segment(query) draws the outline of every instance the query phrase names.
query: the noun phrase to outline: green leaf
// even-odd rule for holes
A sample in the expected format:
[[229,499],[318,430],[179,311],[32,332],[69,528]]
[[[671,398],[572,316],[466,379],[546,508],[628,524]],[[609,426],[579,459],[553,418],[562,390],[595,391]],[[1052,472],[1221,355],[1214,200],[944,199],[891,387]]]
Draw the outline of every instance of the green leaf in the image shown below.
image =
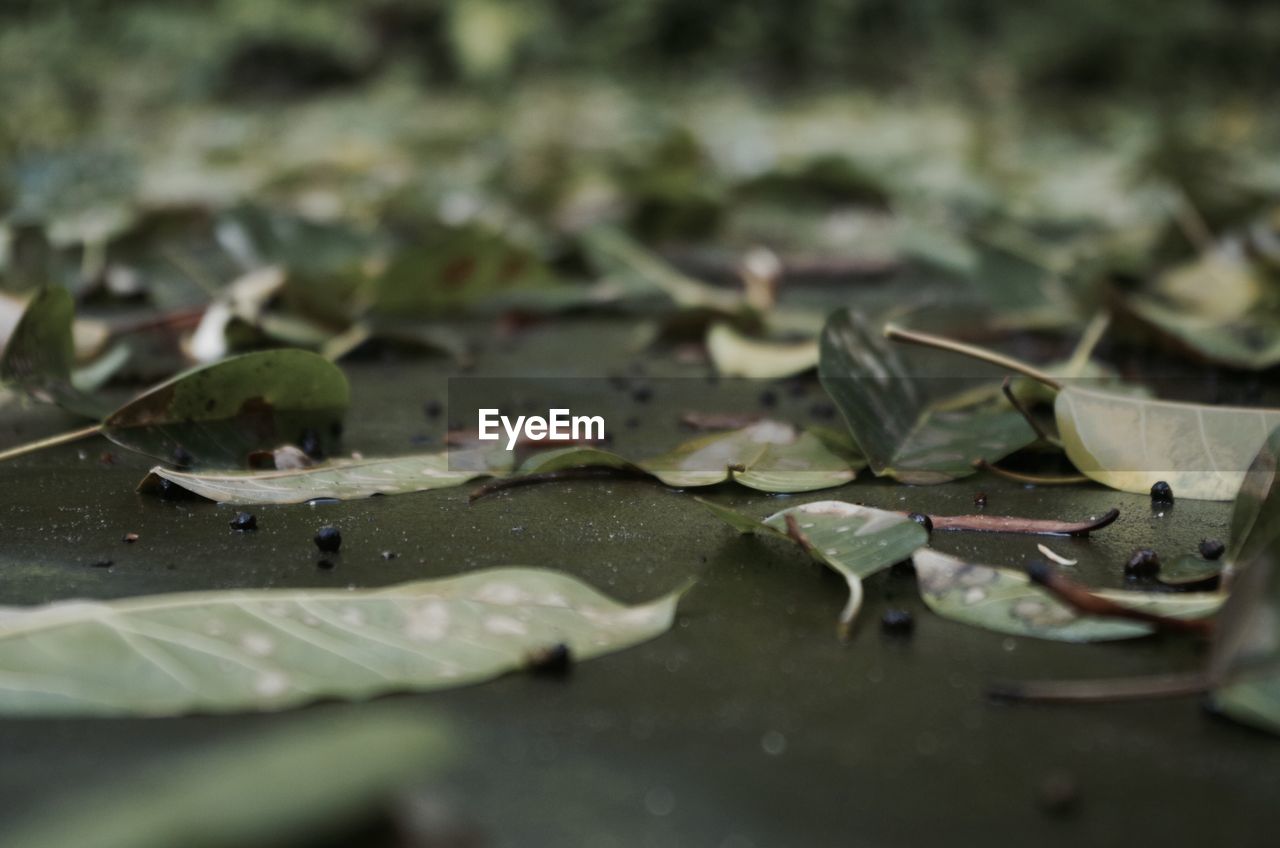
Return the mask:
[[42,848],[79,845],[100,848],[169,848],[179,844],[195,848],[237,848],[248,845],[280,845],[331,838],[376,816],[387,801],[405,787],[437,772],[451,758],[446,728],[430,714],[400,705],[377,705],[356,712],[301,715],[280,726],[237,733],[201,745],[195,751],[167,757],[89,787],[69,787],[67,795],[10,825],[0,836],[7,848]]
[[686,442],[666,454],[635,462],[610,452],[594,448],[570,447],[537,454],[525,462],[518,471],[522,475],[585,467],[608,467],[648,474],[669,486],[680,488],[709,486],[732,480],[753,489],[769,492],[804,492],[843,485],[855,478],[861,459],[836,443],[828,443],[812,432],[798,430],[790,424],[765,420],[731,432],[709,434]]
[[502,450],[451,451],[375,459],[337,459],[307,468],[261,471],[184,472],[160,466],[154,467],[138,486],[139,491],[156,491],[164,479],[198,495],[218,502],[240,504],[279,504],[302,503],[323,498],[350,500],[380,495],[402,494],[456,486],[477,478],[510,471],[512,453]]
[[1224,557],[1232,571],[1247,567],[1280,536],[1280,489],[1277,485],[1277,469],[1280,462],[1280,427],[1271,433],[1256,455],[1235,498],[1230,524],[1228,549]]
[[1280,410],[1221,406],[1152,400],[1077,386],[1065,386],[1055,399],[1055,418],[1068,457],[1082,473],[1103,484],[1126,492],[1147,493],[1156,481],[1168,481],[1176,497],[1207,500],[1231,500],[1239,490],[1251,462],[1271,431],[1280,425]]
[[185,372],[151,389],[106,417],[101,432],[119,445],[164,460],[171,460],[180,447],[200,465],[228,467],[244,466],[250,452],[269,449],[298,440],[303,432],[311,429],[329,450],[349,402],[349,389],[343,372],[318,354],[293,349],[278,349],[245,354]]
[[716,369],[722,376],[758,379],[776,379],[802,373],[817,366],[819,357],[817,341],[779,342],[751,339],[739,333],[728,324],[717,323],[709,329],[706,340],[707,350]]
[[1280,313],[1269,303],[1268,294],[1274,288],[1263,268],[1241,248],[1237,250],[1219,249],[1160,275],[1151,290],[1130,295],[1122,301],[1129,311],[1187,349],[1210,361],[1241,369],[1263,370],[1280,363]]
[[582,287],[563,285],[539,258],[526,248],[508,241],[500,235],[475,227],[444,229],[427,235],[421,243],[397,256],[373,282],[370,309],[372,317],[428,317],[479,306],[510,308],[553,308],[577,305],[582,299]]
[[1212,701],[1218,709],[1230,718],[1280,735],[1280,632],[1275,625],[1280,612],[1280,571],[1275,566],[1280,549],[1273,534],[1271,543],[1242,572],[1232,583],[1230,598],[1219,617],[1209,664],[1210,677],[1213,682]]
[[909,483],[939,483],[973,474],[976,460],[995,461],[1035,441],[1037,436],[1020,414],[999,397],[956,409],[926,395],[924,384],[935,381],[914,379],[894,348],[855,311],[847,310],[833,314],[822,334],[819,371],[822,383],[841,411],[857,443],[877,476],[891,476]]
[[73,601],[32,608],[0,608],[0,715],[177,715],[186,713],[279,710],[323,698],[363,699],[394,691],[443,689],[488,680],[525,664],[528,653],[564,642],[576,659],[587,659],[638,644],[669,629],[679,593],[633,607],[616,603],[571,576],[550,570],[511,567],[475,571],[453,577],[358,591],[318,589],[256,590],[159,595],[112,602]]
[[56,404],[74,413],[89,418],[99,418],[111,408],[74,385],[75,348],[73,339],[74,303],[70,294],[61,287],[49,287],[41,290],[30,300],[8,339],[0,363],[0,380],[16,386],[34,399]]
[[[928,531],[904,514],[837,501],[820,501],[784,510],[759,522],[739,512],[699,499],[702,504],[739,532],[784,538],[806,547],[811,556],[830,567],[845,579],[849,588],[849,599],[839,618],[839,634],[846,638],[851,631],[863,598],[862,580],[878,571],[909,558],[916,549],[928,542]],[[803,541],[789,533],[788,518],[792,519]]]
[[[1105,641],[1143,636],[1153,632],[1150,625],[1136,621],[1080,615],[1031,582],[1023,572],[972,563],[926,548],[920,548],[913,556],[921,596],[932,610],[945,618],[1001,633],[1070,642]],[[1201,618],[1215,613],[1225,598],[1221,593],[1159,593],[1101,590],[1095,594],[1131,608],[1178,618]]]

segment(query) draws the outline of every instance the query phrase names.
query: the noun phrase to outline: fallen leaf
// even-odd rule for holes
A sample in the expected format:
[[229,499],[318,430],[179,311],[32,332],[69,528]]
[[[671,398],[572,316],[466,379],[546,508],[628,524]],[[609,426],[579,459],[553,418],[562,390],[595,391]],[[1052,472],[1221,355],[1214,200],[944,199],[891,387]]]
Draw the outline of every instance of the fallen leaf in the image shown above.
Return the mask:
[[838,406],[854,438],[877,476],[891,476],[909,483],[939,483],[973,474],[976,460],[994,462],[1037,440],[1035,433],[1020,414],[999,397],[966,406],[942,403],[926,394],[924,385],[933,381],[914,378],[891,345],[854,310],[846,310],[833,314],[822,334],[819,373],[825,389]]
[[1080,472],[1098,482],[1122,491],[1146,494],[1157,480],[1169,483],[1176,497],[1207,500],[1232,500],[1244,481],[1246,470],[1271,431],[1280,425],[1280,410],[1224,406],[1152,400],[1078,386],[1064,386],[1055,399],[1055,418],[1068,457]]
[[[1145,623],[1125,619],[1082,616],[1030,581],[1026,574],[1014,570],[970,563],[922,546],[913,556],[921,596],[932,610],[945,618],[1001,633],[1072,642],[1102,641],[1137,637],[1153,633],[1153,628]],[[1218,593],[1159,593],[1111,590],[1098,590],[1094,594],[1131,608],[1176,618],[1200,618],[1215,614],[1226,596]]]
[[818,341],[780,342],[752,339],[744,336],[727,324],[717,323],[709,329],[706,340],[707,350],[716,369],[722,376],[758,379],[776,379],[802,373],[816,367],[819,359]]
[[768,492],[803,492],[838,486],[853,480],[863,461],[839,443],[830,443],[809,431],[801,431],[789,424],[766,420],[726,433],[707,434],[684,443],[668,453],[640,461],[632,461],[611,452],[589,447],[569,447],[537,454],[525,462],[518,471],[520,475],[547,473],[571,468],[606,467],[651,475],[666,485],[678,488],[709,486],[732,480],[750,488]]
[[142,492],[158,490],[161,481],[166,480],[198,495],[218,502],[240,504],[273,504],[302,503],[322,498],[349,500],[379,495],[394,495],[456,486],[477,478],[510,471],[511,453],[503,450],[454,450],[435,453],[373,459],[335,459],[322,464],[284,470],[254,471],[187,472],[156,465],[137,487]]
[[231,734],[200,745],[194,751],[163,757],[140,767],[112,774],[112,780],[69,787],[67,796],[22,816],[15,815],[0,838],[8,848],[90,845],[100,848],[168,848],[181,843],[205,846],[284,845],[344,832],[373,816],[403,787],[439,771],[452,757],[445,725],[429,713],[399,705],[376,705],[355,713],[304,714],[282,725]]
[[849,589],[849,599],[839,618],[839,632],[843,639],[851,632],[863,598],[862,580],[878,571],[909,558],[916,549],[928,543],[928,533],[923,526],[903,514],[837,501],[820,501],[784,510],[760,521],[728,508],[698,498],[709,510],[740,532],[788,539],[804,547],[811,556],[830,567],[846,579]]
[[327,453],[331,451],[349,400],[349,387],[341,370],[317,354],[295,349],[276,349],[245,354],[187,371],[153,388],[103,419],[101,434],[124,447],[170,462],[179,451],[189,456],[193,464],[216,467],[243,467],[250,453],[297,440],[305,430],[313,431]]
[[631,647],[670,628],[680,592],[632,608],[612,601],[570,575],[534,568],[496,568],[371,590],[290,589],[170,594],[107,602],[70,601],[30,608],[0,607],[0,715],[178,715],[186,713],[280,710],[323,698],[363,699],[394,691],[443,689],[484,681],[522,666],[527,652],[563,642],[579,660]]

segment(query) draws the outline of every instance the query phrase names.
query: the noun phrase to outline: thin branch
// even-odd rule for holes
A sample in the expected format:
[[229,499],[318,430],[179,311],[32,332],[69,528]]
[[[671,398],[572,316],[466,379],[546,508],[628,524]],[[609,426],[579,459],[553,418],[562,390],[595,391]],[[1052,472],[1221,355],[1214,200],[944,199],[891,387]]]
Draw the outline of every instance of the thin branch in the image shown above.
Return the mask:
[[1011,405],[1024,419],[1036,434],[1039,439],[1050,444],[1058,444],[1057,440],[1046,432],[1021,402],[1012,390],[1012,377],[1006,376],[1002,383],[1001,389],[1006,398]]
[[935,530],[1018,533],[1032,535],[1084,537],[1113,523],[1120,514],[1118,509],[1113,508],[1098,518],[1082,522],[1075,522],[980,514],[948,516],[929,515]]
[[1003,478],[1026,484],[1046,486],[1059,485],[1071,485],[1090,482],[1090,478],[1084,475],[1034,475],[1017,472],[999,467],[983,459],[979,459],[974,462],[974,467],[983,470],[988,471]]
[[0,452],[0,462],[51,447],[72,442],[98,434],[101,430],[101,424],[95,424],[84,428],[60,434],[14,447]]
[[1209,677],[1203,671],[1189,673],[1130,678],[1030,681],[996,681],[989,685],[987,690],[989,697],[1016,702],[1051,703],[1078,703],[1085,702],[1102,703],[1193,695],[1202,693],[1209,688]]
[[1063,370],[1072,376],[1077,376],[1087,363],[1109,327],[1111,322],[1111,314],[1107,311],[1100,311],[1095,314],[1086,327]]
[[884,335],[888,339],[932,348],[958,354],[1027,376],[1057,391],[1064,387],[1059,380],[1029,364],[997,352],[932,334],[908,330],[888,323],[884,328]]
[[469,495],[469,501],[473,502],[483,497],[505,489],[529,485],[567,480],[585,479],[632,478],[650,479],[650,475],[638,470],[599,466],[572,468],[493,480],[474,489]]
[[1206,635],[1213,631],[1212,623],[1208,620],[1175,618],[1128,607],[1096,594],[1059,573],[1044,561],[1034,561],[1027,566],[1027,573],[1032,582],[1043,587],[1058,599],[1082,614],[1086,615],[1127,619],[1148,624],[1162,629]]
[[785,515],[785,521],[787,529],[787,535],[794,541],[807,553],[812,553],[814,546],[800,528],[793,514],[789,513]]

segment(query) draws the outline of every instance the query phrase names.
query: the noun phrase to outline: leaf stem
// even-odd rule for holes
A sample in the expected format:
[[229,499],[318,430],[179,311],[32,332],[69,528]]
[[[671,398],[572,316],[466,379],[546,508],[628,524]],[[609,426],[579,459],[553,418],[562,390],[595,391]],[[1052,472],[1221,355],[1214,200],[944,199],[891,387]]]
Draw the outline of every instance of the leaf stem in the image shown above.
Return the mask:
[[1033,519],[1020,517],[978,514],[949,516],[929,515],[935,530],[1018,533],[1031,535],[1068,536],[1081,537],[1111,525],[1119,517],[1119,510],[1113,508],[1098,518],[1083,522],[1070,522],[1047,519]]
[[974,461],[974,467],[983,470],[988,471],[1003,478],[1031,485],[1070,485],[1089,482],[1090,478],[1084,475],[1039,475],[1027,474],[1002,468],[983,459]]
[[1122,618],[1149,624],[1162,629],[1207,635],[1212,632],[1212,623],[1206,620],[1175,618],[1128,607],[1096,594],[1059,573],[1050,565],[1042,561],[1033,561],[1027,565],[1027,574],[1032,582],[1043,587],[1061,601],[1084,615]]
[[1185,673],[1133,678],[1031,681],[997,681],[988,686],[988,697],[1011,701],[1050,703],[1109,702],[1183,696],[1202,693],[1209,688],[1209,677],[1203,672]]
[[76,441],[100,433],[102,424],[94,424],[87,427],[63,433],[14,447],[0,452],[0,462],[47,448]]
[[1044,430],[1040,424],[1016,396],[1012,389],[1012,378],[1006,376],[1002,383],[1001,389],[1011,406],[1019,413],[1041,441],[1060,446],[1059,442]]
[[886,338],[893,340],[955,353],[1022,374],[1043,384],[1056,391],[1060,391],[1064,387],[1059,380],[1027,363],[994,351],[932,334],[908,330],[892,324],[886,324],[883,331]]

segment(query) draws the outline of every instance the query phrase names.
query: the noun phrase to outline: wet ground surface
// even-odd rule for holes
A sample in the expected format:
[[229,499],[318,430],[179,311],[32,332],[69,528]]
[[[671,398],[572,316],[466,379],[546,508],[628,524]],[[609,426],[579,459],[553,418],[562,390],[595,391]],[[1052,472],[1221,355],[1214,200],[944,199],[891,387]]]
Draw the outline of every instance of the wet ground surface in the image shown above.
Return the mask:
[[[199,501],[164,501],[133,492],[150,463],[96,440],[14,460],[1,469],[0,604],[31,604],[72,597],[111,598],[158,592],[249,587],[374,586],[510,563],[559,568],[629,602],[652,598],[697,575],[672,632],[637,648],[581,665],[563,682],[513,675],[485,685],[413,698],[441,712],[456,729],[461,762],[441,781],[463,816],[477,823],[491,844],[743,846],[957,844],[1269,844],[1280,823],[1280,746],[1269,737],[1205,714],[1195,697],[1084,707],[1007,705],[989,701],[983,690],[994,679],[1102,677],[1189,670],[1204,662],[1204,647],[1185,637],[1165,636],[1107,645],[1067,645],[993,634],[933,617],[918,598],[910,574],[884,573],[867,581],[867,601],[854,640],[841,645],[833,625],[846,597],[842,581],[785,544],[739,537],[683,494],[639,479],[573,481],[510,489],[468,504],[468,487],[337,504],[254,508],[260,530],[245,535],[228,529],[236,508]],[[1121,565],[1136,546],[1153,547],[1170,558],[1193,551],[1200,538],[1225,536],[1230,505],[1186,502],[1156,513],[1147,499],[1090,486],[1037,490],[985,476],[927,489],[880,482],[867,475],[841,489],[785,498],[724,485],[700,494],[759,516],[802,502],[834,498],[920,512],[971,513],[976,491],[988,494],[987,512],[1081,519],[1119,506],[1120,520],[1090,540],[1047,540],[1054,551],[1080,561],[1070,572],[1095,585],[1122,585]],[[128,767],[290,717],[282,715],[145,720],[0,720],[0,817],[64,801],[70,789],[116,779]],[[363,360],[346,366],[355,391],[346,444],[370,456],[433,449],[448,416],[429,420],[422,404],[443,395],[448,363]],[[477,370],[493,374],[535,361],[547,373],[602,375],[624,371],[633,356],[616,343],[620,324],[587,321],[527,331],[517,342],[488,345]],[[935,547],[990,564],[1018,565],[1038,555],[1034,537],[934,533]],[[8,411],[0,419],[0,440],[10,445],[68,423],[55,411]],[[679,441],[678,413],[657,395],[640,410],[648,437]],[[345,543],[332,571],[319,569],[311,535],[326,522],[340,526]],[[1052,815],[1040,801],[1047,784],[1066,782],[1079,797],[1072,815]],[[878,619],[890,606],[914,612],[917,628],[908,638],[882,634]],[[705,368],[658,357],[649,373],[703,378]],[[780,417],[822,398],[816,381]],[[312,709],[361,710],[361,705],[328,704]]]

